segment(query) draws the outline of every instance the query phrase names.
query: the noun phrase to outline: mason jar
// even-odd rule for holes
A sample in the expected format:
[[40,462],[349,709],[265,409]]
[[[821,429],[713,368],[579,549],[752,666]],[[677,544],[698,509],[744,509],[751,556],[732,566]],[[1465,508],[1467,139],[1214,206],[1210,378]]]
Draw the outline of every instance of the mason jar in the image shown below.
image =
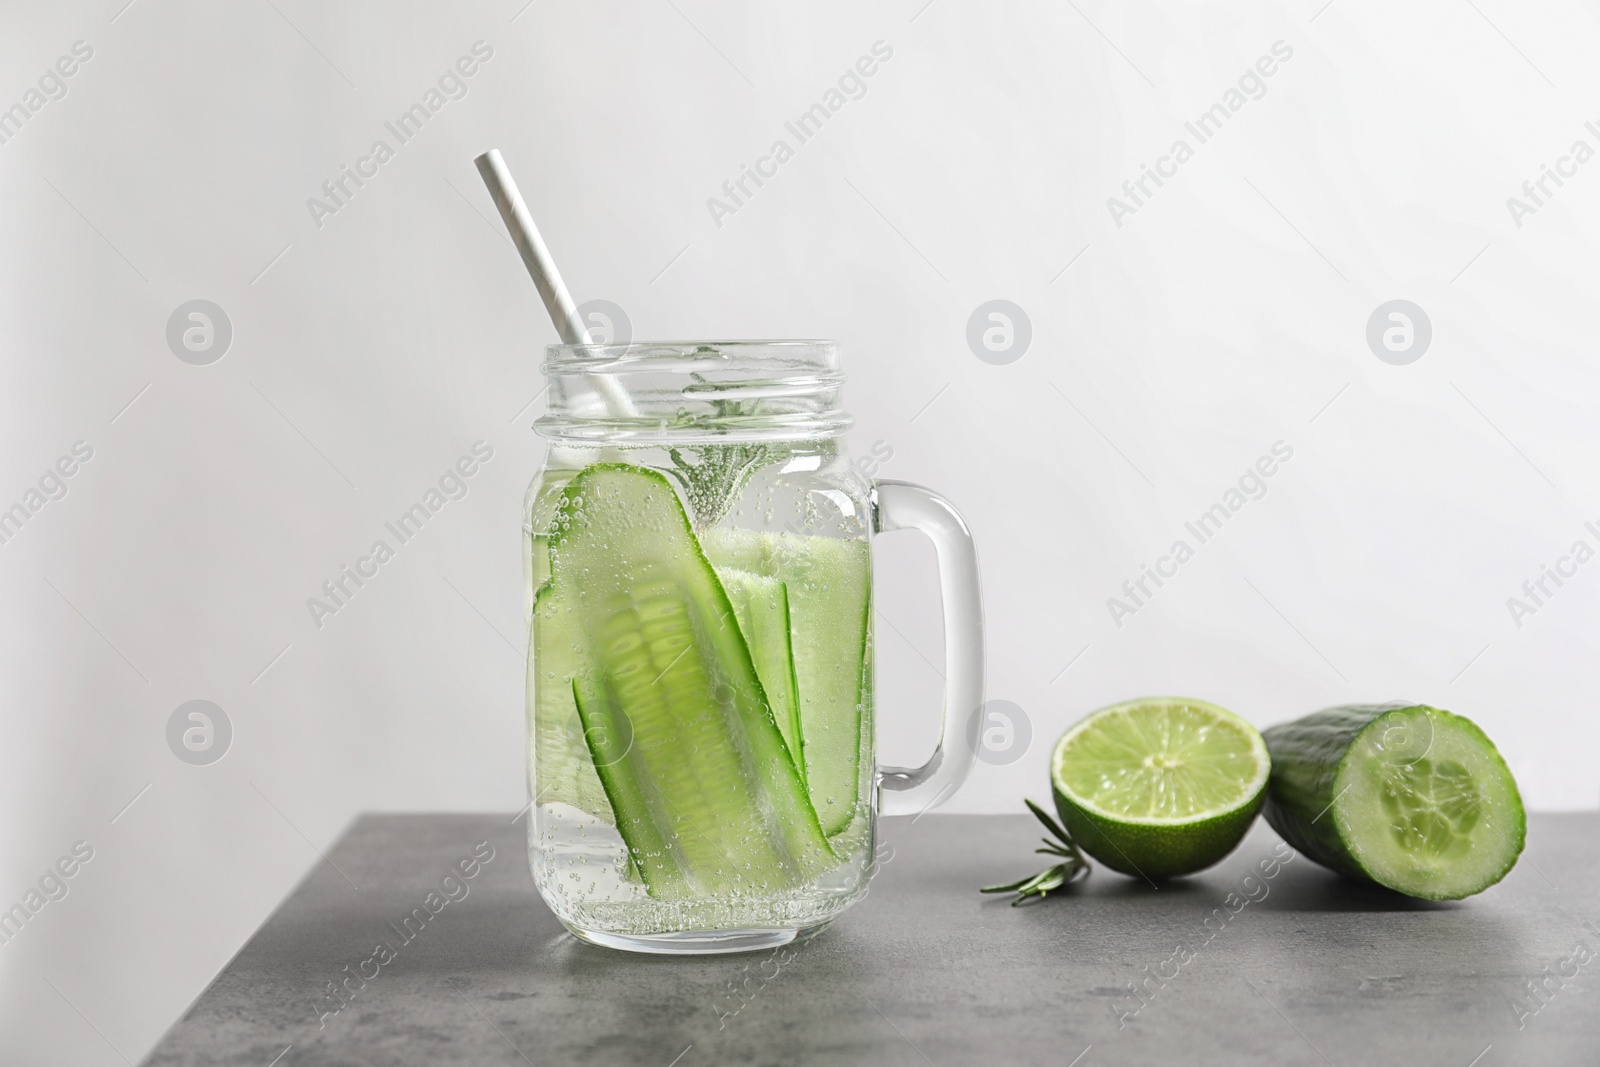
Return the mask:
[[[879,814],[917,813],[949,798],[972,765],[964,727],[982,703],[983,654],[976,557],[968,530],[952,506],[927,489],[866,478],[845,447],[838,343],[797,340],[550,346],[547,351],[548,413],[535,424],[550,449],[525,498],[530,863],[538,889],[557,917],[577,937],[595,944],[647,952],[725,952],[771,947],[815,933],[867,892]],[[921,530],[935,545],[941,585],[947,665],[940,743],[922,768],[879,767],[875,764],[872,537],[901,527]]]

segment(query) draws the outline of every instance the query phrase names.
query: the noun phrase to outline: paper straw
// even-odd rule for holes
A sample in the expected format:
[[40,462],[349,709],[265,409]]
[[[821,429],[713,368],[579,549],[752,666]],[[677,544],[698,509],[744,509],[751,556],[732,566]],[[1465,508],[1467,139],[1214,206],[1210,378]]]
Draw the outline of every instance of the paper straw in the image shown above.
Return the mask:
[[[570,345],[588,344],[584,327],[577,313],[576,307],[498,149],[491,149],[475,158],[476,166],[563,342]],[[614,417],[636,417],[637,411],[619,382],[607,375],[590,375],[593,385]]]

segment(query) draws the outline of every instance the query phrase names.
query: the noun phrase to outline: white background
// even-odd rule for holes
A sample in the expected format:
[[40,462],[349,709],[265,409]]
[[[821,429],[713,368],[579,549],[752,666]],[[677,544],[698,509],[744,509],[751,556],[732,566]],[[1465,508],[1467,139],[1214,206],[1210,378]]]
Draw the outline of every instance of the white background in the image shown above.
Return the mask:
[[[1600,161],[1584,167],[1518,228],[1505,202],[1600,119],[1596,16],[1577,2],[979,3],[963,0],[741,6],[695,1],[314,4],[311,0],[105,0],[0,6],[0,108],[12,105],[79,39],[95,54],[0,152],[0,508],[12,504],[79,439],[95,456],[0,552],[0,905],[9,906],[80,838],[96,856],[0,953],[0,1057],[8,1063],[113,1064],[142,1055],[359,810],[515,810],[524,803],[519,504],[541,457],[538,357],[553,335],[470,163],[483,148],[502,147],[576,294],[623,305],[639,338],[823,336],[844,342],[855,450],[893,448],[880,476],[930,484],[966,512],[983,555],[991,695],[1024,708],[1035,740],[1017,763],[979,767],[948,810],[1008,812],[1045,793],[1048,741],[1090,709],[1145,692],[1203,695],[1265,725],[1339,701],[1408,697],[1470,714],[1498,741],[1534,809],[1594,808],[1600,795],[1595,674],[1600,563],[1590,563],[1518,627],[1506,603],[1600,519],[1595,343]],[[931,744],[942,656],[928,550],[904,533],[879,545],[882,753],[919,761]],[[495,455],[454,502],[320,630],[305,603],[480,438]],[[1106,603],[1280,439],[1294,458],[1134,616],[1115,626]],[[718,227],[705,203],[881,39],[894,55],[766,187]],[[338,214],[314,225],[305,200],[352,163],[478,39],[494,57]],[[220,763],[189,767],[166,747],[168,715],[196,697],[224,707],[236,736]],[[197,297],[225,308],[235,337],[219,363],[184,364],[164,340],[171,311]],[[1034,340],[1014,364],[981,363],[964,340],[969,315],[994,297],[1026,309]],[[1364,338],[1374,308],[1403,297],[1432,319],[1432,346],[1410,366],[1381,363]],[[1294,55],[1206,145],[1184,130],[1280,39]],[[1181,137],[1196,155],[1119,229],[1106,202]]]

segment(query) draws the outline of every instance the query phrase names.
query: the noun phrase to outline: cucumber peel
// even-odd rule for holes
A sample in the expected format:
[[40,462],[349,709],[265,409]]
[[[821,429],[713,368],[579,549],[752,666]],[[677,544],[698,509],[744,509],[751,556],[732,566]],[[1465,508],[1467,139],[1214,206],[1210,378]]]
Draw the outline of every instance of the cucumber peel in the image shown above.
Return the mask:
[[1419,703],[1338,706],[1263,731],[1273,766],[1263,816],[1288,843],[1319,864],[1353,878],[1374,882],[1412,897],[1440,900],[1459,899],[1480,892],[1501,880],[1515,864],[1525,844],[1525,814],[1515,780],[1491,740],[1467,718]]

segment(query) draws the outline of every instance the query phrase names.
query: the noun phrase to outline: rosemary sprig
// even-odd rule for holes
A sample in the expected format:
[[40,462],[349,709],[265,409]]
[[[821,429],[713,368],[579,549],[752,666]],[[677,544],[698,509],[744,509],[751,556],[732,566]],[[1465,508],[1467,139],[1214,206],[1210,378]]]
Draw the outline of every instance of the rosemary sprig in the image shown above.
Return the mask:
[[[706,444],[690,450],[668,449],[674,467],[666,472],[678,480],[689,502],[697,530],[702,532],[721,520],[755,472],[778,457],[779,451],[765,444]],[[685,450],[692,452],[698,460],[691,463],[684,454]]]
[[[764,466],[779,459],[784,452],[781,448],[757,442],[743,443],[708,443],[687,449],[669,448],[668,453],[675,467],[667,472],[679,481],[688,500],[697,530],[702,532],[719,522],[754,474]],[[670,424],[676,428],[704,424],[712,433],[723,432],[726,422],[760,414],[762,401],[719,399],[712,393],[707,399],[713,412],[709,419],[698,418],[685,412]],[[709,385],[703,375],[691,372],[690,378],[698,385]],[[684,452],[692,453],[697,460],[691,463]]]
[[1036,900],[1088,876],[1090,869],[1089,864],[1063,826],[1030,799],[1024,799],[1028,808],[1057,840],[1043,839],[1045,847],[1034,850],[1039,853],[1061,857],[1064,861],[1037,874],[1011,883],[980,888],[980,892],[989,893],[1014,892],[1018,895],[1011,906],[1017,906],[1032,900]]

